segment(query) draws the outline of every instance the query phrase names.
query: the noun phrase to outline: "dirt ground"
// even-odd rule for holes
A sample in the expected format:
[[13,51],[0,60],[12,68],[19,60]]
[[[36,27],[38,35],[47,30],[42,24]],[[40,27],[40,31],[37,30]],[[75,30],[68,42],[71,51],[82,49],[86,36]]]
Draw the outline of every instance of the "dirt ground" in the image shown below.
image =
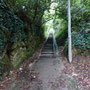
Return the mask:
[[65,60],[64,59],[64,63],[65,69],[64,67],[63,73],[70,75],[72,75],[76,81],[78,86],[79,90],[90,90],[90,55],[89,55],[85,57],[85,56],[78,55],[78,56],[73,57],[73,62],[71,64],[67,62],[69,61]]
[[[12,71],[10,71],[10,75],[4,79],[5,80],[0,81],[0,90],[90,90],[90,56],[84,57],[86,56],[77,56],[73,57],[73,62],[70,64],[66,58],[62,55],[62,51],[60,51],[60,55],[56,58],[39,58],[39,56],[40,52],[38,50],[34,55],[27,60],[26,60],[16,69]],[[33,66],[31,69],[31,62],[37,60]],[[19,69],[21,68],[22,70]]]

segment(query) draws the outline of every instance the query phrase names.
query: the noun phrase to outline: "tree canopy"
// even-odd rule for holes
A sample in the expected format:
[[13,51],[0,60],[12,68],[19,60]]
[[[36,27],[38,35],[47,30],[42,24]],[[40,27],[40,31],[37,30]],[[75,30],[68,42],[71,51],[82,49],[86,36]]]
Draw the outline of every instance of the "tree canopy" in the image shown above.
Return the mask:
[[[28,52],[27,56],[28,55],[30,55],[35,49],[44,38],[44,34],[48,35],[46,34],[51,30],[49,29],[53,29],[55,33],[55,35],[59,43],[64,45],[64,51],[67,52],[67,26],[68,22],[67,10],[68,7],[67,0],[0,0],[0,61],[1,65],[3,63],[9,66],[9,62],[11,65],[13,61],[12,58],[13,57],[12,52],[14,52],[18,47],[21,48],[25,49],[26,52],[24,53]],[[90,50],[90,34],[89,36],[90,30],[90,0],[71,0],[71,12],[72,30],[73,48],[77,48],[78,49],[82,52],[84,50]],[[8,59],[5,58],[8,57]],[[63,39],[63,43],[62,41]],[[0,70],[2,70],[1,68]]]

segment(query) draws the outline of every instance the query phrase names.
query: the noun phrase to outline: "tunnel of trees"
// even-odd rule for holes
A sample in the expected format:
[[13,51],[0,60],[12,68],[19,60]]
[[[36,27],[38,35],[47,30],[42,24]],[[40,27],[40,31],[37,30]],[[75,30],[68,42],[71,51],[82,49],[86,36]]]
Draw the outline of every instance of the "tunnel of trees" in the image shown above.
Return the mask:
[[[67,31],[68,27],[67,8],[67,0],[0,0],[0,74],[1,76],[3,72],[8,71],[16,67],[26,58],[32,55],[38,46],[44,41],[46,36],[47,36],[49,31],[53,29],[56,38],[59,46],[63,46],[63,51],[65,55],[67,55],[68,47],[68,36]],[[71,0],[71,12],[72,20],[71,18],[72,24],[72,42],[73,52],[76,54],[82,53],[84,54],[88,54],[90,50],[90,0]]]

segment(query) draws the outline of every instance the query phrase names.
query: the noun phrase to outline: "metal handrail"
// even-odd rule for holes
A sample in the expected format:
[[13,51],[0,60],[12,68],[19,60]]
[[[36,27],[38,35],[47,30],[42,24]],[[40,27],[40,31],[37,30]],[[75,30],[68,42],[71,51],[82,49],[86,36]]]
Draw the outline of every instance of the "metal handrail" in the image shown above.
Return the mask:
[[[53,51],[54,55],[57,55],[57,57],[59,53],[58,49],[58,46],[56,42],[56,40],[54,34],[55,33],[51,33],[52,35],[53,43],[52,42],[53,46]],[[44,43],[45,44],[46,43],[48,39],[50,34],[49,33]]]
[[57,45],[55,37],[53,33],[52,32],[53,44],[53,49],[54,55],[58,55],[59,53],[58,49],[58,45]]

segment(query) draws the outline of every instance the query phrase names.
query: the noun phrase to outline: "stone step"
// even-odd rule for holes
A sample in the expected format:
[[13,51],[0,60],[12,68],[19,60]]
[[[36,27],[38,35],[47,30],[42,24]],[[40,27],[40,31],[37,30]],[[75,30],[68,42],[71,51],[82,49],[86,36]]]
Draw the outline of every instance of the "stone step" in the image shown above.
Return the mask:
[[48,55],[44,56],[46,55],[40,55],[40,59],[51,58],[56,58],[56,56],[52,55],[46,56]]
[[53,54],[49,54],[51,53],[47,54],[42,54],[39,56],[53,56]]
[[54,47],[51,45],[44,45],[44,47]]
[[47,56],[40,55],[40,59],[49,58],[56,58],[56,56],[52,55],[53,56],[48,55],[50,56],[45,55]]
[[52,52],[41,52],[41,54],[55,54]]
[[41,53],[44,52],[53,52],[53,49],[45,49],[41,51]]
[[52,49],[54,47],[50,46],[46,46],[43,48],[48,48]]

